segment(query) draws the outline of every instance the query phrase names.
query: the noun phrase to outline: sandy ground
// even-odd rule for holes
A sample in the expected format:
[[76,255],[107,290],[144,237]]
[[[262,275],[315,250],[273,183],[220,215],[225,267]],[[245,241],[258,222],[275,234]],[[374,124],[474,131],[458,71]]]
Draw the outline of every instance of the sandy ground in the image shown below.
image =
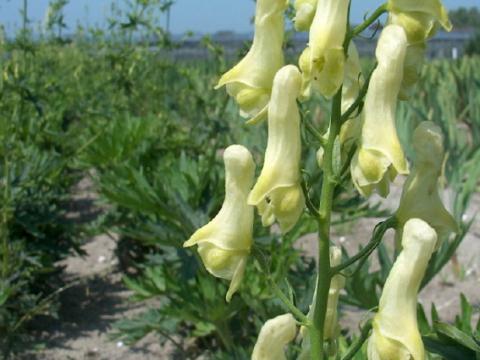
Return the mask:
[[[171,346],[160,346],[158,338],[152,335],[130,348],[121,342],[112,341],[109,337],[114,321],[131,316],[142,309],[139,304],[129,303],[128,299],[131,294],[122,284],[115,254],[116,238],[112,235],[102,235],[92,238],[83,248],[87,254],[83,257],[74,256],[64,261],[66,282],[76,279],[86,279],[81,283],[66,290],[61,297],[60,320],[43,320],[38,326],[38,340],[44,342],[45,349],[22,355],[19,359],[46,360],[108,360],[123,359],[128,360],[171,359]],[[420,299],[426,310],[434,300],[443,319],[452,321],[459,308],[459,294],[464,293],[477,308],[480,304],[480,224],[477,220],[457,253],[458,261],[461,266],[461,276],[457,275],[450,264],[421,292]],[[378,220],[374,219],[365,219],[357,222],[344,232],[335,234],[334,241],[345,246],[353,253],[359,244],[367,242],[371,232]],[[91,205],[95,198],[90,193],[88,180],[79,184],[77,199],[80,206],[72,206],[71,217],[94,217],[100,210]],[[352,328],[365,316],[364,312],[349,308],[343,308],[342,325]],[[298,246],[310,254],[316,254],[315,235],[310,235],[301,239]],[[385,203],[387,207],[396,207],[401,187],[399,183],[392,189],[392,193]],[[467,221],[480,210],[480,196],[477,195],[465,217]]]

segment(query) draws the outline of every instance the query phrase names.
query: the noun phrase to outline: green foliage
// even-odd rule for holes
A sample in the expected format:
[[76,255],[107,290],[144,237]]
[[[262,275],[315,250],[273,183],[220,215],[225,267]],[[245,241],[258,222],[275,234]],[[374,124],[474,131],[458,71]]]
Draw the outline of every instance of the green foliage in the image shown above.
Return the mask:
[[465,51],[466,54],[471,56],[472,55],[476,55],[480,54],[480,31],[477,31],[474,36],[470,39],[466,46]]
[[474,326],[474,320],[473,315],[479,312],[468,301],[462,293],[460,299],[460,314],[456,316],[454,324],[450,324],[440,321],[437,311],[433,303],[431,313],[432,325],[428,324],[423,308],[419,306],[419,315],[423,338],[426,348],[430,353],[439,355],[443,358],[455,360],[466,359],[476,359],[480,358],[480,318]]
[[449,11],[449,17],[455,29],[468,28],[480,28],[480,10],[476,7],[472,7],[468,8],[464,7],[460,7],[456,9]]
[[45,104],[44,95],[52,84],[49,76],[41,72],[31,77],[26,74],[44,65],[40,62],[31,62],[37,50],[18,47],[25,45],[15,43],[8,49],[10,57],[3,60],[3,81],[1,85],[0,126],[0,200],[1,206],[0,235],[0,352],[6,357],[24,342],[29,340],[24,331],[29,320],[40,314],[52,314],[55,310],[55,295],[62,282],[58,276],[61,270],[57,263],[78,248],[79,229],[74,229],[72,222],[67,219],[66,212],[70,189],[78,178],[78,174],[68,166],[68,158],[73,150],[68,140],[72,134],[58,120],[58,103]]

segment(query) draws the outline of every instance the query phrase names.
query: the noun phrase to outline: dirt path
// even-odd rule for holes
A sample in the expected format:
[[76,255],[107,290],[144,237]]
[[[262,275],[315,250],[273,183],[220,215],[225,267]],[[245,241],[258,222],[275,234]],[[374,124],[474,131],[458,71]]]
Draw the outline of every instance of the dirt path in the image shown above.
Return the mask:
[[117,261],[114,252],[116,245],[116,239],[106,235],[95,237],[83,247],[87,255],[83,258],[73,257],[66,260],[65,279],[67,283],[79,278],[88,279],[64,291],[61,296],[61,307],[59,313],[59,320],[45,318],[37,322],[37,340],[45,343],[45,349],[24,354],[20,359],[43,360],[104,360],[123,359],[127,360],[146,359],[167,359],[168,348],[162,347],[155,336],[149,336],[133,347],[129,347],[120,341],[113,341],[110,337],[113,323],[123,318],[130,317],[144,308],[128,301],[132,293],[126,290],[121,280],[121,275],[117,270]]

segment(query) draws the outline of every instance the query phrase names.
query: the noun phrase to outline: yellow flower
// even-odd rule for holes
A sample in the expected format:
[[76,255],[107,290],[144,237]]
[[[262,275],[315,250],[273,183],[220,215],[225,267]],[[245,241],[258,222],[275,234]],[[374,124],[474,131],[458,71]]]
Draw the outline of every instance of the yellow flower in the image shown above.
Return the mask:
[[258,0],[256,5],[255,28],[255,33],[251,49],[241,61],[221,77],[216,88],[226,85],[226,89],[230,96],[234,97],[240,108],[240,114],[245,117],[261,118],[265,115],[266,109],[270,96],[274,74],[284,65],[284,58],[282,49],[284,34],[284,14],[288,1],[284,0]]
[[298,61],[299,67],[301,69],[302,79],[302,84],[300,98],[301,101],[306,100],[310,97],[311,93],[311,77],[312,71],[310,57],[311,56],[310,47],[306,47],[301,54]]
[[307,31],[310,27],[312,23],[316,8],[318,0],[296,0],[294,6],[295,12],[295,16],[294,21],[296,31]]
[[368,360],[425,360],[424,348],[417,322],[417,296],[420,285],[437,240],[437,236],[434,230],[425,222],[419,219],[411,219],[405,225],[402,242],[403,249],[395,262],[385,283],[379,304],[379,310],[373,321],[373,331],[368,343]]
[[347,19],[350,0],[320,0],[318,3],[310,30],[309,37],[309,63],[305,64],[308,69],[301,67],[301,70],[310,72],[310,80],[313,87],[326,97],[332,97],[338,90],[343,82],[345,57],[343,45],[347,29]]
[[305,199],[300,184],[301,137],[300,132],[300,117],[296,100],[299,96],[301,85],[301,76],[299,70],[294,65],[288,65],[279,70],[275,77],[271,99],[268,109],[268,140],[263,168],[257,181],[248,198],[248,204],[257,206],[264,225],[269,227],[276,217],[283,233],[289,231],[297,222],[305,206]]
[[406,56],[404,74],[404,79],[400,95],[400,99],[405,100],[409,98],[409,91],[418,80],[425,53],[426,40],[434,35],[439,25],[449,32],[453,28],[448,18],[448,13],[440,0],[425,0],[421,1],[413,0],[389,0],[387,4],[387,8],[390,14],[388,23],[391,24],[402,26],[407,34],[408,45]]
[[400,229],[410,218],[418,218],[427,222],[437,232],[439,240],[451,232],[457,231],[457,226],[455,220],[452,216],[445,208],[440,198],[438,190],[438,179],[440,175],[444,157],[443,138],[440,128],[432,122],[426,121],[420,124],[416,129],[413,135],[413,147],[415,151],[416,157],[412,171],[404,185],[399,208],[396,213]]
[[389,0],[387,4],[387,9],[389,12],[389,22],[401,26],[405,29],[409,43],[412,44],[423,42],[434,34],[438,25],[441,25],[445,30],[449,31],[453,28],[448,16],[448,11],[443,5],[441,0]]
[[408,100],[410,97],[410,93],[413,87],[417,82],[419,80],[422,67],[424,62],[426,47],[426,43],[421,43],[415,44],[408,45],[405,58],[404,69],[404,75],[399,95],[399,100]]
[[385,27],[378,41],[376,55],[378,64],[372,75],[367,93],[363,110],[363,121],[359,147],[352,160],[351,171],[353,182],[362,195],[367,196],[376,188],[382,197],[387,195],[389,190],[389,181],[394,179],[397,173],[408,174],[408,166],[396,132],[395,115],[398,96],[402,82],[404,61],[407,44],[405,32],[400,26],[390,25]]
[[188,247],[198,244],[198,251],[207,270],[213,275],[220,278],[232,280],[226,296],[227,302],[240,285],[252,243],[253,221],[253,208],[247,204],[247,197],[253,183],[255,166],[251,154],[245,147],[238,145],[232,145],[227,148],[224,153],[225,172],[226,172],[225,198],[219,213],[208,224],[197,230],[183,246]]
[[283,314],[267,321],[262,327],[256,343],[254,347],[251,359],[254,360],[285,360],[284,347],[295,338],[297,329],[295,318],[290,314]]

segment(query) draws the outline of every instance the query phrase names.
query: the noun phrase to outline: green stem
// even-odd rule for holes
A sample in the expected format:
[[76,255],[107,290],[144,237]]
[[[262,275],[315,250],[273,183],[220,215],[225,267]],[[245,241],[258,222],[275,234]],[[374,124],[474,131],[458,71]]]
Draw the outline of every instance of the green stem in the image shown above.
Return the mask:
[[292,303],[279,287],[271,275],[268,263],[264,254],[259,248],[253,248],[252,254],[255,258],[260,267],[266,276],[271,286],[273,291],[277,297],[281,300],[291,313],[296,317],[298,321],[306,325],[309,325],[309,320],[305,314]]
[[298,321],[302,322],[304,324],[308,324],[309,320],[305,314],[301,311],[292,303],[278,286],[272,279],[270,279],[270,283],[276,296],[280,299],[292,314],[296,317]]
[[313,318],[313,323],[310,329],[311,349],[311,356],[312,360],[324,359],[323,347],[324,337],[324,325],[329,291],[331,279],[330,258],[330,234],[331,216],[333,201],[333,196],[336,184],[333,167],[333,157],[334,143],[339,133],[341,124],[341,111],[342,87],[340,87],[333,99],[329,134],[327,143],[325,147],[323,179],[319,212],[318,226],[319,230],[318,258],[316,290],[316,298],[314,299]]
[[358,252],[355,256],[351,257],[343,263],[331,269],[332,274],[336,274],[340,272],[353,264],[358,261],[369,256],[378,246],[383,238],[383,236],[389,228],[395,227],[396,221],[395,217],[391,217],[383,222],[379,223],[375,228],[371,239],[369,243]]
[[220,339],[225,347],[226,350],[231,350],[234,346],[233,338],[229,327],[226,323],[227,322],[223,320],[216,323],[217,331],[217,333]]
[[387,3],[385,3],[380,6],[361,24],[355,27],[352,31],[350,35],[350,39],[351,39],[357,36],[369,27],[382,15],[386,12],[388,11],[387,8]]
[[364,343],[368,338],[370,334],[370,331],[372,327],[371,321],[369,321],[362,327],[360,336],[351,346],[348,350],[347,354],[341,359],[344,360],[349,360],[353,359],[353,358],[361,348]]
[[360,107],[363,103],[364,98],[367,92],[372,74],[375,69],[377,64],[375,64],[375,65],[371,70],[366,80],[362,86],[356,99],[352,104],[345,112],[341,117],[341,122],[342,124],[348,120],[356,110],[360,108]]
[[310,197],[307,186],[306,181],[303,179],[302,178],[301,184],[302,190],[304,194],[306,205],[307,208],[312,216],[315,216],[315,218],[319,218],[319,214],[317,210]]

